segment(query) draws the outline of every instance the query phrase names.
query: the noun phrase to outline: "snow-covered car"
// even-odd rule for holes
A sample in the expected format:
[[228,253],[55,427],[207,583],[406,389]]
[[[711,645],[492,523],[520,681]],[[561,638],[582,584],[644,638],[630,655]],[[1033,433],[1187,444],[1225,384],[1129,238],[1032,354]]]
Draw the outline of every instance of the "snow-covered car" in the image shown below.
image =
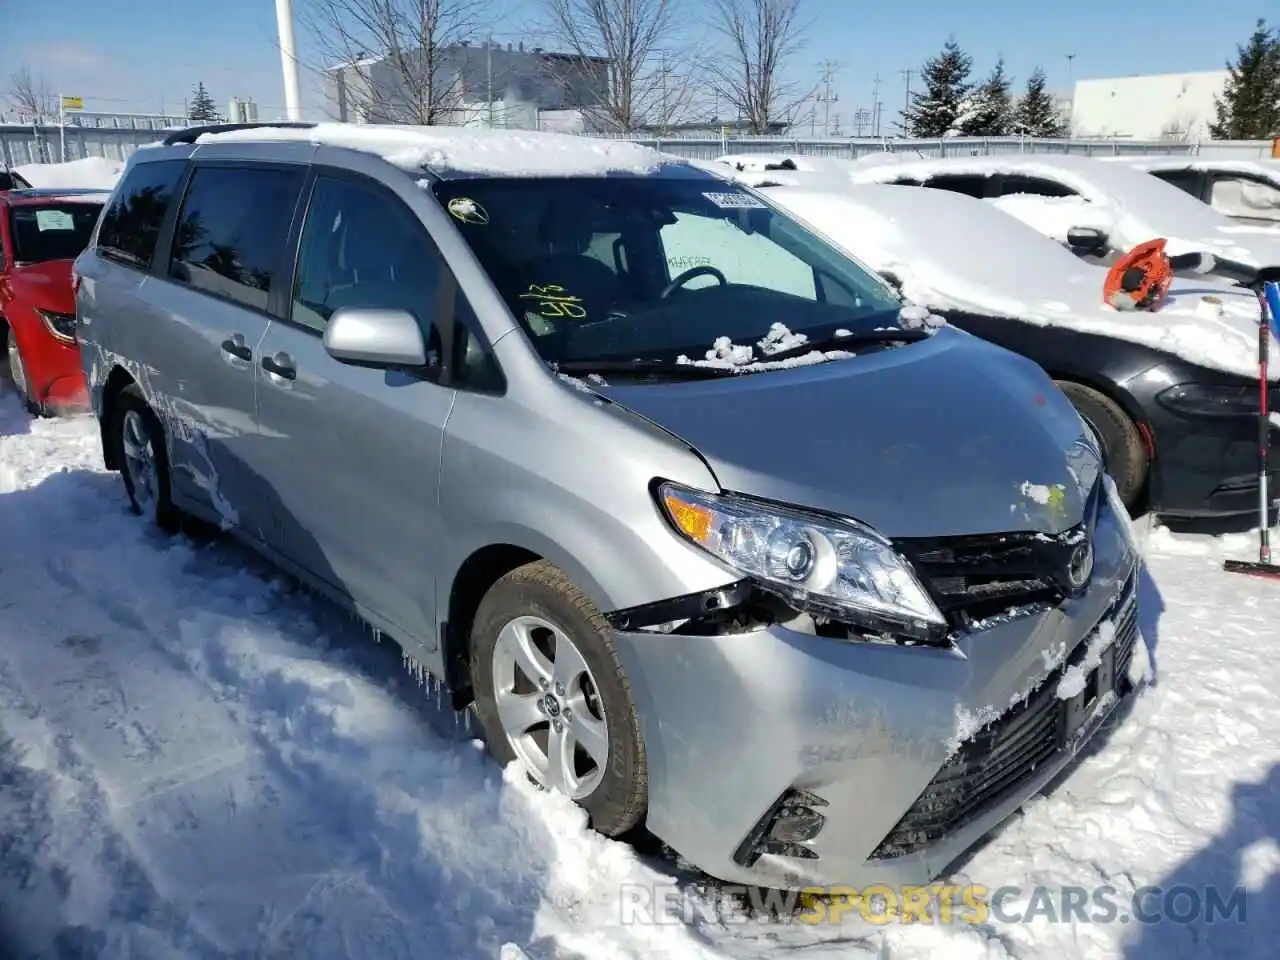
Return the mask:
[[852,182],[921,186],[959,193],[987,201],[1053,239],[1087,255],[1106,261],[1154,238],[1166,238],[1170,254],[1209,253],[1223,264],[1214,270],[1231,278],[1230,262],[1254,269],[1280,266],[1280,231],[1238,223],[1181,190],[1129,165],[1070,155],[1021,154],[1000,156],[907,160],[869,156],[849,164]]
[[[754,174],[743,172],[733,178],[756,188],[773,203],[815,228],[899,287],[905,296],[966,330],[1033,359],[1050,373],[1100,439],[1106,463],[1127,503],[1171,515],[1197,516],[1245,513],[1257,508],[1258,336],[1261,309],[1251,289],[1176,277],[1167,298],[1156,310],[1120,312],[1102,300],[1105,268],[1082,261],[1054,242],[989,205],[958,194],[894,186],[837,184],[826,178],[784,173]],[[1280,386],[1272,387],[1272,407],[1280,407]],[[1272,474],[1270,489],[1280,495],[1280,475]],[[1280,443],[1280,430],[1272,429],[1273,444]]]
[[1133,157],[1115,158],[1113,162],[1124,162],[1182,190],[1228,217],[1246,223],[1280,228],[1280,159],[1209,159],[1192,156],[1170,156],[1166,157]]
[[[761,886],[920,881],[934,877],[1066,768],[1086,740],[1142,681],[1146,660],[1136,621],[1138,558],[1129,524],[1093,439],[1052,381],[1030,360],[907,311],[890,287],[832,243],[742,187],[638,145],[543,133],[329,124],[264,126],[176,132],[132,157],[77,267],[81,354],[108,467],[120,471],[132,509],[171,530],[185,511],[219,525],[400,643],[409,662],[447,683],[459,710],[473,703],[493,757],[581,804],[600,833],[623,836],[642,825],[714,877]],[[692,260],[682,235],[712,239]]]

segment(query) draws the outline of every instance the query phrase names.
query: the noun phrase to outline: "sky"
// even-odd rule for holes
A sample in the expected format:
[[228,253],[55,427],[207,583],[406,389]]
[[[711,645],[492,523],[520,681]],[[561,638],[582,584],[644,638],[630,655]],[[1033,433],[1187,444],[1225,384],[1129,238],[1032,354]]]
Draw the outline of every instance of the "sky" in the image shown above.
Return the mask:
[[[788,66],[791,77],[808,88],[818,83],[825,61],[837,64],[831,114],[840,118],[842,132],[849,133],[857,108],[871,108],[877,87],[885,118],[896,119],[905,97],[904,69],[915,71],[910,83],[919,90],[919,67],[952,33],[974,60],[974,75],[982,75],[1000,55],[1020,86],[1034,66],[1043,66],[1052,89],[1067,91],[1071,79],[1221,69],[1267,7],[1265,0],[1217,0],[1210,15],[1171,15],[1155,26],[1148,5],[1036,3],[1032,0],[915,0],[909,3],[868,3],[861,0],[801,0],[806,42]],[[203,82],[223,111],[232,95],[256,100],[262,120],[283,117],[284,99],[274,0],[63,0],[40,3],[0,0],[0,93],[6,92],[9,69],[26,64],[52,93],[83,97],[87,110],[133,112],[179,111],[198,81]],[[500,43],[525,39],[554,49],[554,39],[538,29],[540,0],[493,0],[498,6],[485,25]],[[316,44],[301,21],[307,0],[294,0],[304,118],[323,119]],[[674,0],[680,4],[681,36],[672,43],[707,50],[709,0]]]

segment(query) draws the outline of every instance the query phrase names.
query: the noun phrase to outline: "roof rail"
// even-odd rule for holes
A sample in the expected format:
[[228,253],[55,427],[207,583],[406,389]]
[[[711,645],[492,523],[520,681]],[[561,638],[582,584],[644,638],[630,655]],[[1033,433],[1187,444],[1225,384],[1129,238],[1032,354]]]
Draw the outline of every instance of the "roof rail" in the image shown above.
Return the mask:
[[291,121],[281,121],[277,122],[227,123],[203,125],[188,128],[168,134],[162,141],[162,145],[192,144],[202,135],[223,133],[240,130],[281,128],[290,129],[311,129],[318,125],[313,122]]

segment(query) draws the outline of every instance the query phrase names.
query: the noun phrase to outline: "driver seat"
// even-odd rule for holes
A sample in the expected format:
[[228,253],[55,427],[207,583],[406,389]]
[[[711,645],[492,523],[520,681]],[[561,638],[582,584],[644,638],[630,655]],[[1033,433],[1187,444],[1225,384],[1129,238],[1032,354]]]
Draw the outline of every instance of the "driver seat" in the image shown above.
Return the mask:
[[[526,265],[527,284],[520,294],[528,293],[529,287],[555,285],[564,288],[564,295],[576,298],[587,315],[575,322],[590,322],[602,319],[622,298],[623,286],[615,271],[600,261],[585,254],[594,236],[588,219],[579,211],[567,211],[553,208],[544,215],[539,224],[538,237],[548,253]],[[551,319],[560,319],[540,310],[537,300],[521,299],[522,313],[526,311],[541,313]]]

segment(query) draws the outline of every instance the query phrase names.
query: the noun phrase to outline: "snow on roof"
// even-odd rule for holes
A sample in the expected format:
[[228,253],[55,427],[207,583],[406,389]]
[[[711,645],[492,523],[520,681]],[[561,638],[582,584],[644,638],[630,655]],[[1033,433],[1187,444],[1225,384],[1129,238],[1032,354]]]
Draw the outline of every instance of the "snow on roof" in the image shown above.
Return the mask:
[[346,148],[378,155],[395,165],[415,173],[427,169],[440,173],[521,176],[601,176],[612,173],[646,173],[675,160],[640,144],[556,133],[475,128],[322,123],[310,128],[261,127],[199,136],[197,144],[252,141],[291,141]]
[[847,174],[851,166],[852,160],[829,157],[818,157],[787,153],[753,153],[749,154],[726,154],[717,158],[716,163],[726,165],[741,171],[763,171],[768,168],[789,165],[796,171]]
[[1073,190],[1089,202],[1108,205],[1114,213],[1111,238],[1115,246],[1127,249],[1156,237],[1167,238],[1171,254],[1204,250],[1251,266],[1280,265],[1280,239],[1269,229],[1243,227],[1185,192],[1125,163],[1104,163],[1091,158],[1067,155],[1024,154],[997,156],[888,161],[867,157],[850,166],[850,178],[857,183],[883,183],[906,176],[921,178],[942,174],[1014,174],[1048,178]]
[[1280,160],[1264,158],[1207,158],[1186,155],[1182,156],[1137,156],[1105,158],[1110,162],[1122,163],[1145,171],[1158,170],[1187,170],[1225,172],[1258,175],[1280,183]]
[[[1171,295],[1157,312],[1119,312],[1101,300],[1106,269],[1081,260],[1057,243],[984,202],[960,194],[908,186],[837,186],[812,180],[809,184],[762,188],[765,195],[876,271],[896,275],[906,298],[939,311],[956,310],[1005,317],[1043,326],[1054,326],[1141,343],[1215,370],[1256,377],[1259,310],[1255,296],[1246,289],[1197,281],[1176,280]],[[1222,301],[1221,315],[1201,300],[1210,292]]]
[[110,160],[100,157],[89,157],[64,163],[42,164],[31,164],[15,167],[15,171],[37,188],[75,189],[79,188],[109,190],[113,188],[124,166],[124,162]]

